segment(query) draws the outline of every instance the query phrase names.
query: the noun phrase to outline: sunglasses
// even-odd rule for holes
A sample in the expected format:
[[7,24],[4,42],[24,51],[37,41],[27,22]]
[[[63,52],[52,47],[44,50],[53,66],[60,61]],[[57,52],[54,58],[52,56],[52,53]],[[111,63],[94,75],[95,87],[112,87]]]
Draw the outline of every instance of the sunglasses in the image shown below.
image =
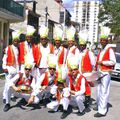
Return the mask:
[[27,70],[31,71],[31,69],[27,68],[24,69]]
[[56,70],[56,68],[49,68],[49,70]]

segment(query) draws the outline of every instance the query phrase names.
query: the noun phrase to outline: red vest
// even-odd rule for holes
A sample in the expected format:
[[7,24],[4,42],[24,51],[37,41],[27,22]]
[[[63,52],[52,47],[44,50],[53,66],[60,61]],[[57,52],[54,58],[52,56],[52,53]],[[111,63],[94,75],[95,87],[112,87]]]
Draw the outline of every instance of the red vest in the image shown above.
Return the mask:
[[71,52],[74,54],[75,54],[76,46]]
[[[109,61],[110,60],[110,56],[109,52],[111,48],[107,48],[107,49],[104,54],[102,58],[102,61]],[[114,66],[109,66],[101,65],[100,68],[102,71],[110,71],[114,69]],[[99,61],[100,53],[99,53],[97,57],[97,63]],[[99,65],[96,65],[96,69],[98,66]]]
[[7,57],[7,61],[6,61],[8,66],[13,66],[15,63],[15,57],[12,47],[12,45],[10,45],[8,46]]
[[88,82],[87,81],[84,76],[80,75],[80,76],[77,80],[74,86],[73,83],[74,81],[71,75],[68,75],[70,80],[70,89],[73,90],[77,92],[78,91],[80,91],[81,87],[81,81],[83,77],[85,80],[85,89],[86,89],[84,94],[87,96],[89,96],[91,93],[90,87]]
[[89,55],[89,51],[87,50],[85,54],[86,55],[82,57],[81,65],[81,69],[82,73],[88,72],[92,72],[92,67]]
[[65,52],[64,47],[62,47],[62,49],[59,55],[58,56],[58,65],[62,65],[64,61],[64,50]]
[[[42,82],[41,86],[48,86],[49,81],[48,78],[48,72],[45,72],[45,76]],[[58,72],[55,73],[56,75],[54,79],[54,84],[57,84],[58,78]]]
[[[34,77],[30,76],[30,79],[24,80],[23,76],[21,77],[20,77],[16,84],[17,85],[25,85],[30,86],[32,82],[33,78]],[[21,76],[21,73],[18,74]]]
[[[40,49],[40,44],[36,44],[38,45],[34,45],[32,46],[33,50],[33,53],[34,61],[36,64],[36,66],[39,66],[42,56],[42,52],[41,54],[42,51]],[[50,54],[53,54],[54,52],[54,46],[52,44],[48,44],[50,49]]]
[[20,51],[19,58],[20,64],[24,64],[25,60],[24,61],[24,57],[26,53],[25,47],[25,43],[23,42],[21,42],[19,46],[19,53]]

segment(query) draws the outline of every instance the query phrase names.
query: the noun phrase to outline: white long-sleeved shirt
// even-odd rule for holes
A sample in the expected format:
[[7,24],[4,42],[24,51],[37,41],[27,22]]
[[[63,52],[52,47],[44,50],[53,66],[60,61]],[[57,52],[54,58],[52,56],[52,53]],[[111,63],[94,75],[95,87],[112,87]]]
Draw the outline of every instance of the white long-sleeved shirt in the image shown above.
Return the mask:
[[[90,62],[92,66],[93,70],[94,69],[96,62],[95,55],[94,57],[93,51],[92,53],[89,49],[88,55],[89,53]],[[84,49],[86,50],[82,50],[84,51],[80,53],[79,56],[79,69],[80,73],[82,73],[81,71],[82,67],[81,69],[82,65],[81,67],[82,59],[85,55],[87,51],[87,49]]]
[[[102,60],[103,57],[105,53],[109,46],[108,44],[104,49],[101,50],[99,60],[98,61],[102,61],[103,65],[107,66],[111,66],[115,65],[116,61],[115,53],[114,52],[112,48],[110,48],[109,52],[110,60],[106,61],[103,61]],[[101,71],[99,72],[103,72],[102,73],[104,72],[100,70],[102,69],[97,69]],[[100,67],[99,65],[98,68]]]
[[[42,87],[42,83],[45,77],[45,73],[41,75],[39,79],[38,77],[37,80],[35,87],[35,91],[34,89],[33,94],[35,96],[38,94],[40,94],[38,93],[42,91],[40,90]],[[55,78],[54,74],[52,77],[48,71],[48,80],[49,82],[54,80]]]
[[50,51],[49,42],[46,47],[44,47],[42,46],[44,45],[40,44],[40,50],[42,55],[40,63],[39,68],[47,68],[48,66],[47,61],[49,53],[50,55]]
[[9,66],[7,65],[7,61],[8,53],[7,55],[8,49],[8,47],[6,47],[4,56],[3,57],[2,62],[3,60],[2,68],[4,69],[8,69],[8,72],[9,74],[14,72],[12,72],[14,68],[16,71],[17,72],[19,72],[19,68],[18,57],[19,52],[17,47],[13,45],[11,45],[14,53],[15,58],[15,62],[13,66]]
[[[81,79],[81,83],[80,90],[76,92],[75,91],[75,96],[84,95],[86,89],[85,86],[85,78],[83,78]],[[75,80],[75,84],[76,83],[80,76],[80,74],[78,74]],[[69,89],[70,87],[70,81],[69,83]],[[68,79],[68,81],[69,81],[69,80]]]
[[[16,84],[20,77],[19,73],[17,74],[12,78],[11,79],[8,83],[8,87],[10,87]],[[35,80],[36,79],[32,78],[32,82],[30,86],[34,89],[33,90],[35,89],[35,83],[36,85]],[[24,78],[25,81],[29,79],[31,79],[31,75],[30,75],[27,77],[24,72],[22,78]]]

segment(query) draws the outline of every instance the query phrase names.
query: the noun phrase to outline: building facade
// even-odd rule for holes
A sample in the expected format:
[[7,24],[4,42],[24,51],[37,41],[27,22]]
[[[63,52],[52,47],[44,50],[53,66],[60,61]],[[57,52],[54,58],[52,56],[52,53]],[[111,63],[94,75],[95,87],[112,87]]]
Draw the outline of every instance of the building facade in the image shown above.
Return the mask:
[[100,0],[75,0],[74,3],[74,7],[73,20],[79,23],[80,24],[80,28],[81,30],[84,29],[87,31],[88,35],[88,41],[92,43],[95,42],[99,41],[98,40],[98,33],[99,25],[98,20],[99,8]]
[[[19,22],[24,20],[24,7],[21,5],[12,0],[0,0],[0,61],[3,61],[2,60],[4,46],[5,48],[9,43],[9,29],[10,23]],[[2,63],[0,62],[0,67]]]

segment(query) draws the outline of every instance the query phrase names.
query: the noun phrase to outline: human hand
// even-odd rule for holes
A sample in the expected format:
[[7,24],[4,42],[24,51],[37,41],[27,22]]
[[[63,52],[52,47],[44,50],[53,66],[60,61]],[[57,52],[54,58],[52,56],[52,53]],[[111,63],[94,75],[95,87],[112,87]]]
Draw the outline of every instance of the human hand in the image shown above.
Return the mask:
[[97,63],[98,65],[102,65],[102,61],[98,61]]
[[28,101],[28,104],[32,104],[34,101],[34,96],[31,96]]

